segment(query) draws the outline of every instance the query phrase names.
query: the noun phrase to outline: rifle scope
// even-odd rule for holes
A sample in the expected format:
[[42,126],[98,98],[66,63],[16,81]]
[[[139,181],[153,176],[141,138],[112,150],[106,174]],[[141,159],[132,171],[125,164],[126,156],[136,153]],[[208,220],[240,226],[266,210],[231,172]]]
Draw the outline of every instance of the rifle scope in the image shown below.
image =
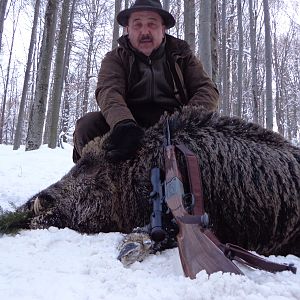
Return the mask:
[[163,197],[161,184],[160,173],[160,169],[156,167],[151,169],[151,181],[153,189],[150,195],[150,199],[153,205],[153,211],[151,215],[151,226],[150,235],[152,240],[156,242],[160,242],[164,240],[165,239],[167,235],[166,231],[162,228],[162,209]]

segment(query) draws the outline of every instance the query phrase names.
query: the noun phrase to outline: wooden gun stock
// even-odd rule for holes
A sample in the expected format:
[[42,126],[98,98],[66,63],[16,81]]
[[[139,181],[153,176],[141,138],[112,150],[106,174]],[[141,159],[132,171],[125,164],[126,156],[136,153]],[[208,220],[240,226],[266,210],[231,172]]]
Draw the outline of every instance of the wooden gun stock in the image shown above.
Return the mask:
[[196,277],[196,274],[202,270],[205,270],[209,274],[220,271],[238,274],[243,274],[237,266],[229,259],[223,253],[205,234],[203,228],[198,224],[189,224],[185,222],[185,218],[193,217],[185,210],[183,202],[184,190],[181,176],[176,159],[175,148],[172,144],[165,147],[164,159],[165,157],[165,200],[167,204],[178,224],[179,230],[177,237],[179,252],[184,274],[192,279]]

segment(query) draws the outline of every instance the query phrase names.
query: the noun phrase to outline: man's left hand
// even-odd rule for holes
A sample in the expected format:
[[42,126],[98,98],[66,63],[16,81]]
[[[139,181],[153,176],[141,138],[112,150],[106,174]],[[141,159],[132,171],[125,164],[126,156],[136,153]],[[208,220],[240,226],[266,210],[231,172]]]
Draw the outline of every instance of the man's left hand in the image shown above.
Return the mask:
[[131,158],[135,155],[137,150],[140,146],[144,133],[143,129],[137,125],[134,121],[130,120],[124,120],[115,125],[112,132],[108,138],[108,142],[105,148],[106,152],[106,156],[109,161],[114,162],[124,161]]

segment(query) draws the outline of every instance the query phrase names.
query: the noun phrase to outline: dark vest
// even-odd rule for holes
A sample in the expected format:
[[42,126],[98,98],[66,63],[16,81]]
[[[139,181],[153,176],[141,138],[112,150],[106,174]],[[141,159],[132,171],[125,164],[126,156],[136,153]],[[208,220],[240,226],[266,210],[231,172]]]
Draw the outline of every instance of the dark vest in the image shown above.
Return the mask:
[[[156,123],[164,112],[164,111],[173,112],[181,107],[181,103],[175,98],[174,85],[172,76],[165,52],[165,42],[163,42],[161,46],[157,49],[148,57],[130,47],[134,54],[134,60],[131,72],[132,76],[129,81],[128,92],[126,96],[126,102],[134,117],[141,126],[148,127]],[[157,115],[154,121],[151,117],[151,121],[146,117],[149,113]]]

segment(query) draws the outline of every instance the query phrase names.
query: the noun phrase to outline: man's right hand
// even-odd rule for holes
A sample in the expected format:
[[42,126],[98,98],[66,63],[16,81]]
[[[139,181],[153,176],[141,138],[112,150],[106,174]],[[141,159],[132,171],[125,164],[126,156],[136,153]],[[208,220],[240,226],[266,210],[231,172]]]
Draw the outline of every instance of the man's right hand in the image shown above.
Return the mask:
[[131,158],[135,155],[137,150],[140,146],[144,133],[143,129],[137,125],[134,121],[130,120],[125,120],[116,124],[108,138],[107,143],[104,148],[106,151],[106,156],[109,161],[114,162],[124,161]]

